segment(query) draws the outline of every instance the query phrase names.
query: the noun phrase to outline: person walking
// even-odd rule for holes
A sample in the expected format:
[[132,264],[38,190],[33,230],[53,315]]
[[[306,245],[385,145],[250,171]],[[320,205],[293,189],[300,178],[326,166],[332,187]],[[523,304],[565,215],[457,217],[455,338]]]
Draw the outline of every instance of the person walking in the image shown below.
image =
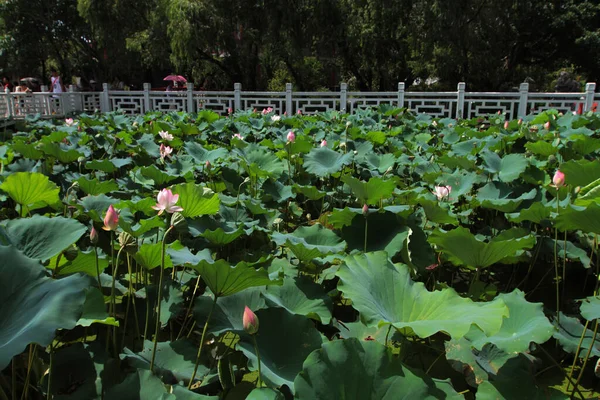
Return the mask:
[[[62,79],[58,73],[54,68],[51,72],[51,92],[54,93],[61,93],[65,91]],[[54,96],[57,97],[59,96]]]

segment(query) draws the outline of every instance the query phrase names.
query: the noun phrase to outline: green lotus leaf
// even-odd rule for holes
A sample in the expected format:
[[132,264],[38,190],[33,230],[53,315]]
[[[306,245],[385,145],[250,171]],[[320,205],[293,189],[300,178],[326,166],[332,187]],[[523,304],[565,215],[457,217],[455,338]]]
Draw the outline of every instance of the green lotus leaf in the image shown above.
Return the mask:
[[584,187],[580,189],[576,199],[575,198],[574,204],[578,206],[586,206],[593,202],[599,205],[600,201],[600,179],[597,179]]
[[44,143],[40,148],[46,155],[51,156],[55,158],[60,162],[65,164],[67,163],[71,163],[78,160],[78,158],[83,156],[83,154],[74,149],[70,149],[66,150],[62,148],[58,143]]
[[277,286],[273,285],[269,286],[263,294],[269,307],[281,307],[293,314],[303,315],[316,320],[324,324],[329,324],[331,317],[332,302],[323,289],[311,280],[303,277],[294,277],[296,278],[285,277],[282,286]]
[[282,184],[281,182],[272,180],[267,180],[263,185],[264,196],[262,200],[266,202],[270,201],[271,199],[279,203],[285,202],[290,199],[296,197],[292,191],[292,186]]
[[160,186],[178,178],[178,176],[176,175],[169,174],[159,169],[154,165],[148,167],[144,167],[140,168],[141,175],[145,177],[153,180],[156,185]]
[[203,215],[213,215],[219,213],[220,203],[219,196],[211,190],[203,186],[192,183],[187,183],[173,186],[172,189],[173,194],[178,194],[179,197],[177,205],[183,207],[182,216],[191,218]]
[[277,156],[258,145],[248,145],[245,151],[237,150],[237,153],[241,156],[240,163],[250,176],[268,177],[279,178],[285,169],[284,165]]
[[[574,354],[579,346],[582,334],[584,333],[584,326],[579,319],[567,316],[561,313],[559,322],[555,318],[553,322],[555,329],[553,336],[560,344],[565,351]],[[579,355],[580,358],[584,358],[591,346],[593,346],[590,353],[592,357],[600,356],[600,334],[597,334],[594,341],[594,335],[593,330],[588,328],[585,331],[584,339],[581,343],[581,349]]]
[[511,237],[511,235],[495,237],[486,243],[479,240],[465,228],[460,227],[449,231],[438,230],[433,232],[429,238],[429,242],[434,245],[447,254],[452,262],[457,265],[463,265],[472,268],[485,268],[500,262],[505,259],[513,256],[520,250],[533,248],[537,239],[531,234],[520,237]]
[[546,157],[556,154],[558,152],[558,148],[551,143],[544,141],[537,141],[535,142],[530,142],[525,144],[525,148],[532,153]]
[[443,224],[458,225],[458,221],[455,215],[451,213],[451,211],[445,208],[441,207],[439,203],[434,201],[428,200],[422,200],[419,202],[423,208],[423,209],[428,220],[439,224]]
[[21,141],[15,140],[11,146],[14,151],[20,153],[24,157],[33,160],[39,160],[44,156],[43,152],[37,149],[35,144],[27,144]]
[[591,321],[600,318],[600,298],[597,296],[589,296],[582,301],[580,308],[581,314],[586,320]]
[[227,157],[228,153],[227,149],[220,147],[213,150],[208,150],[198,143],[194,142],[187,142],[185,145],[185,149],[188,154],[193,157],[195,161],[202,165],[206,164],[207,161],[214,165],[219,159],[224,159]]
[[523,209],[518,212],[506,214],[507,219],[513,223],[517,223],[525,221],[530,221],[539,224],[543,221],[549,219],[553,210],[552,208],[545,205],[540,202],[535,202],[528,209]]
[[474,172],[469,172],[457,170],[451,174],[446,173],[439,176],[437,184],[444,185],[448,185],[452,187],[452,193],[451,191],[450,201],[455,202],[461,197],[470,193],[474,184],[483,177]]
[[582,207],[569,205],[565,209],[561,209],[558,215],[555,219],[555,227],[562,231],[580,230],[586,233],[600,233],[600,205],[594,202],[585,207]]
[[104,396],[109,399],[133,399],[164,400],[172,400],[176,398],[172,395],[170,397],[166,388],[162,381],[149,370],[142,370],[138,370],[128,375],[123,382],[113,386],[107,390]]
[[[286,385],[294,392],[294,380],[301,370],[304,361],[312,351],[320,348],[322,344],[322,338],[311,320],[302,316],[290,314],[282,308],[268,308],[256,312],[259,322],[259,331],[255,337],[261,360],[261,371],[265,382],[276,387]],[[257,359],[253,340],[247,333],[240,334],[240,340],[236,346],[249,359],[248,368],[253,371],[257,369]]]
[[210,250],[206,249],[199,251],[195,254],[192,253],[189,248],[186,247],[176,248],[172,242],[166,250],[170,257],[172,261],[173,265],[177,266],[192,265],[196,265],[202,261],[206,261],[212,263],[213,261]]
[[396,186],[393,180],[386,180],[376,177],[371,178],[368,182],[364,182],[349,175],[345,175],[342,179],[343,182],[347,184],[350,188],[354,197],[356,197],[361,204],[378,205],[383,200],[387,200],[392,194]]
[[337,340],[324,344],[322,348],[311,353],[304,363],[302,370],[294,381],[295,399],[344,399],[348,400],[379,399],[385,400],[442,399],[462,399],[460,395],[455,392],[447,382],[437,382],[420,372],[414,371],[403,365],[399,358],[393,356],[391,350],[374,341],[361,341],[353,339]]
[[281,285],[282,281],[273,281],[269,279],[268,272],[262,268],[256,269],[244,262],[240,262],[234,267],[224,260],[220,259],[211,264],[203,262],[193,267],[200,275],[213,294],[219,297],[231,295],[251,287],[270,285],[274,284]]
[[483,207],[493,209],[507,213],[515,211],[523,201],[534,199],[537,193],[537,189],[532,189],[528,192],[523,192],[516,190],[512,187],[505,184],[490,182],[478,191],[476,199]]
[[519,355],[515,354],[508,354],[491,344],[485,344],[481,350],[475,349],[470,341],[465,338],[461,338],[457,340],[452,340],[445,342],[446,357],[455,370],[466,375],[465,377],[468,384],[475,387],[497,375],[505,363],[510,359]]
[[285,396],[281,392],[274,390],[270,388],[257,388],[251,391],[246,398],[246,400],[284,400]]
[[18,172],[9,175],[0,187],[5,192],[17,203],[23,207],[22,215],[29,211],[59,202],[59,188],[44,175],[36,172]]
[[393,167],[396,161],[396,157],[392,154],[385,154],[381,155],[371,152],[367,154],[362,159],[368,170],[377,170],[380,174],[384,174],[388,169]]
[[503,321],[503,317],[508,316],[508,309],[501,298],[485,303],[476,303],[469,299],[460,297],[452,288],[431,292],[427,291],[422,283],[416,283],[411,280],[409,268],[402,264],[391,264],[385,251],[348,256],[336,274],[341,279],[338,288],[345,296],[353,301],[353,305],[361,314],[361,320],[369,326],[376,325],[391,324],[398,329],[408,328],[421,338],[428,337],[438,332],[445,332],[455,339],[462,337],[468,332],[472,325],[476,325],[490,336],[499,331]]
[[410,229],[405,223],[404,219],[390,212],[372,212],[370,211],[366,219],[361,215],[357,218],[353,219],[351,225],[342,229],[342,238],[346,240],[348,244],[348,248],[363,251],[364,247],[365,223],[367,223],[367,251],[374,251],[385,250],[391,257],[400,252],[404,248]]
[[95,222],[102,222],[106,212],[108,210],[109,206],[118,203],[118,200],[104,195],[100,195],[96,196],[86,196],[79,201],[79,203]]
[[109,174],[113,173],[117,170],[116,166],[107,159],[101,159],[103,160],[98,160],[88,161],[85,165],[86,169],[95,170],[101,171]]
[[107,193],[115,191],[119,189],[119,187],[115,182],[111,180],[103,181],[102,182],[95,178],[90,180],[82,176],[76,181],[79,185],[82,191],[89,195],[98,195]]
[[525,170],[529,164],[528,160],[521,154],[509,154],[501,158],[498,154],[488,151],[481,153],[481,156],[484,161],[484,166],[485,170],[493,174],[498,174],[500,181],[505,182],[511,182],[518,178]]
[[349,164],[352,162],[353,154],[351,153],[342,154],[330,149],[327,147],[321,147],[311,150],[304,158],[304,167],[306,171],[320,177],[325,177],[340,171],[344,166]]
[[[197,345],[186,339],[182,339],[175,341],[158,342],[155,361],[155,373],[164,380],[170,382],[184,381],[189,382],[193,373],[197,349]],[[131,366],[143,370],[149,370],[152,357],[153,342],[146,340],[141,351],[135,353],[126,348],[121,356],[122,359],[126,359]],[[201,362],[196,377],[201,379],[211,371]]]
[[103,256],[99,255],[98,260],[98,264],[96,267],[96,257],[94,251],[85,252],[79,251],[76,257],[72,260],[66,262],[59,268],[58,273],[60,275],[68,275],[81,272],[93,277],[98,276],[98,270],[101,274],[108,266],[110,262]]
[[214,396],[204,395],[198,394],[189,390],[185,387],[177,385],[171,385],[172,394],[175,396],[174,400],[220,400],[219,396]]
[[333,231],[326,228],[318,224],[307,227],[300,227],[290,234],[282,234],[278,232],[273,232],[272,239],[278,246],[285,245],[291,249],[298,259],[305,262],[310,261],[315,258],[334,253],[342,252],[346,247],[346,242],[340,239]]
[[315,186],[303,186],[296,184],[293,187],[294,192],[298,194],[301,194],[310,200],[318,200],[324,197],[327,193],[323,191],[318,190]]
[[[251,287],[228,296],[218,298],[208,326],[207,331],[216,335],[231,331],[243,332],[243,323],[242,319],[244,310],[246,306],[255,312],[266,307],[264,298],[261,295],[261,291],[265,291],[263,287]],[[211,294],[197,297],[194,304],[193,311],[197,326],[203,326],[206,322],[215,297]]]
[[598,160],[590,161],[583,159],[578,160],[572,160],[560,165],[559,170],[565,174],[565,183],[573,187],[579,186],[584,187],[600,178],[600,163]]
[[119,326],[119,322],[112,317],[110,317],[106,309],[106,306],[102,292],[98,289],[94,287],[86,288],[85,299],[82,314],[77,322],[77,326],[88,327],[95,323],[103,324],[106,325]]
[[4,369],[10,362],[12,357],[20,353],[32,342],[45,347],[50,344],[54,338],[56,329],[73,329],[81,315],[86,297],[84,291],[89,285],[89,280],[83,276],[75,275],[56,280],[52,280],[46,276],[45,269],[36,261],[29,259],[15,248],[0,246],[0,302],[2,306],[0,310],[0,370]]
[[[151,270],[155,268],[160,266],[162,261],[162,243],[151,244],[149,243],[145,243],[140,246],[134,257],[139,264],[147,270]],[[165,250],[164,264],[164,268],[172,268],[173,264],[171,260],[170,256]]]
[[531,342],[538,344],[544,343],[551,338],[554,331],[553,326],[544,314],[542,303],[531,303],[526,301],[524,293],[517,289],[508,294],[504,293],[497,296],[507,305],[509,312],[509,316],[503,321],[501,329],[491,336],[487,336],[477,328],[472,328],[466,336],[471,342],[474,347],[480,350],[488,343],[494,344],[497,348],[507,353],[513,353],[528,352]]
[[28,257],[33,259],[46,260],[58,254],[78,240],[87,230],[86,226],[74,219],[70,219],[62,217],[55,217],[51,218],[39,215],[36,215],[30,218],[24,218],[9,221],[6,227],[7,235],[11,243]]

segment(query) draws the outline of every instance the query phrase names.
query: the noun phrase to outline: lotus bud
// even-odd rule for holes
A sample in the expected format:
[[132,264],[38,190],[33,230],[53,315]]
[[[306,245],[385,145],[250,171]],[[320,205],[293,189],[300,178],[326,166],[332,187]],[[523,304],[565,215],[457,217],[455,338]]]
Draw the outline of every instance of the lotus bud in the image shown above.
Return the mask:
[[565,175],[559,170],[557,170],[554,175],[553,178],[553,185],[558,188],[564,186],[565,182]]
[[352,126],[352,122],[351,121],[347,121],[346,124],[346,128],[350,128]]
[[250,182],[251,178],[250,180],[250,177],[246,177],[243,182],[243,184],[247,184],[246,183]]
[[299,111],[298,109],[296,114],[299,116],[303,115],[302,114],[302,112],[299,108]]
[[322,143],[321,141],[320,147],[325,147],[327,146],[327,142],[326,140],[322,140]]
[[549,130],[550,130],[551,125],[550,122],[550,121],[546,122],[544,125],[544,129]]
[[296,137],[293,131],[289,131],[287,135],[287,142],[289,143],[293,143],[295,141]]
[[230,116],[233,112],[233,110],[230,106],[227,110],[227,111]]
[[523,119],[521,117],[518,121],[518,125],[521,125],[523,123]]
[[369,211],[368,205],[366,204],[364,204],[362,208],[362,214],[366,217],[368,215]]
[[117,212],[114,208],[113,205],[110,205],[105,216],[103,229],[107,231],[113,231],[117,229],[119,220],[119,216]]
[[312,214],[308,213],[306,215],[307,220],[311,221],[309,220],[311,220],[311,215]]
[[85,162],[86,158],[84,156],[80,156],[79,158],[78,156],[77,162],[80,163]]
[[209,170],[211,169],[211,165],[210,161],[207,160],[205,164],[205,168]]
[[577,194],[581,191],[581,186],[577,186],[574,191],[576,195]]
[[243,317],[243,328],[248,334],[253,335],[257,333],[259,328],[259,321],[257,316],[253,313],[251,309],[245,306]]
[[509,125],[509,121],[507,120],[506,122],[505,120],[504,127],[505,130],[508,129]]
[[97,243],[99,238],[98,233],[95,229],[93,225],[92,228],[90,232],[90,236],[89,237],[92,244],[96,244]]

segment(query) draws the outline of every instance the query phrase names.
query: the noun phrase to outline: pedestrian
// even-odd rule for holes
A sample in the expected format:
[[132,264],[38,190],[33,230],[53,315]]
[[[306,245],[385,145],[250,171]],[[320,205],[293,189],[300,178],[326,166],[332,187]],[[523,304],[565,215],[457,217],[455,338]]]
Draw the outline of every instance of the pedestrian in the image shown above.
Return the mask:
[[9,77],[4,76],[2,79],[3,90],[4,88],[5,92],[7,88],[9,91],[13,91],[13,86],[8,78]]
[[51,72],[51,92],[54,93],[61,93],[65,91],[62,79],[58,73],[54,68]]

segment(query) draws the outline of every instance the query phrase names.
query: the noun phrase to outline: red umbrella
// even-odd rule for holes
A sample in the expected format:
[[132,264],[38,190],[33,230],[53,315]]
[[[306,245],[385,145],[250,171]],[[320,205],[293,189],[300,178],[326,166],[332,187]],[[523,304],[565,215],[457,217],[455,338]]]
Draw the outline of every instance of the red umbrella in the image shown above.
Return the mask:
[[186,83],[187,81],[188,80],[184,77],[180,75],[176,75],[172,74],[170,75],[169,75],[162,80],[167,81],[182,82]]

